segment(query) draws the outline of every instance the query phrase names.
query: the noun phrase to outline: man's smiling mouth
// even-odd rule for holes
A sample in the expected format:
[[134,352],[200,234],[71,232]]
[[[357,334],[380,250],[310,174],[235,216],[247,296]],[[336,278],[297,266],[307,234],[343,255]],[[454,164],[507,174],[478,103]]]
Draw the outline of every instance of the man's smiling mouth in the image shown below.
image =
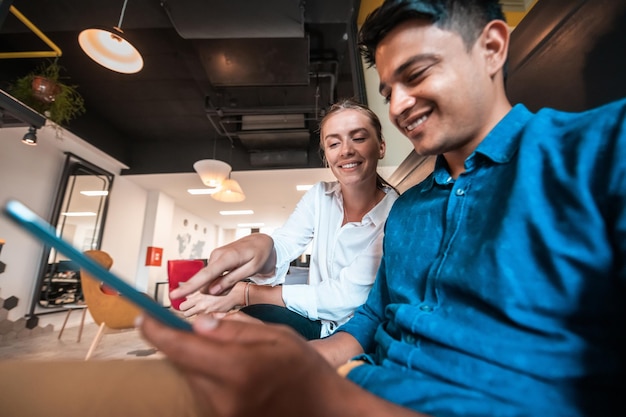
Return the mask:
[[428,117],[430,113],[428,113],[421,117],[417,120],[404,128],[410,132],[427,120]]

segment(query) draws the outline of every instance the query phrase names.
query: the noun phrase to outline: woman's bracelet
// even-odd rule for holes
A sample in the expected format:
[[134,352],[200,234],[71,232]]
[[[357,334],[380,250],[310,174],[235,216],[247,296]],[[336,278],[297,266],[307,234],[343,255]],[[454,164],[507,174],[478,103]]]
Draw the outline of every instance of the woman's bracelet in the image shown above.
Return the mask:
[[250,284],[251,286],[252,282],[248,282],[246,285],[244,292],[244,305],[245,307],[249,306],[250,302],[249,297]]

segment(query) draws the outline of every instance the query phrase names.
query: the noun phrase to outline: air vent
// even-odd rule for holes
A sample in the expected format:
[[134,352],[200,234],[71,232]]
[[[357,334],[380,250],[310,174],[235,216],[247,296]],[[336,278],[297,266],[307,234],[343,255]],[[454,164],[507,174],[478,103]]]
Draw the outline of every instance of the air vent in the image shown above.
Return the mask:
[[304,150],[287,150],[283,151],[277,151],[255,152],[249,154],[250,160],[250,165],[254,167],[290,167],[307,166],[308,162],[308,152]]
[[279,131],[273,130],[265,130],[261,131],[241,131],[236,133],[244,147],[249,150],[275,149],[279,149],[283,148],[292,149],[308,148],[310,140],[310,132],[307,130],[283,130]]
[[279,114],[275,115],[242,115],[242,130],[258,130],[281,129],[300,129],[305,127],[305,119],[304,114]]

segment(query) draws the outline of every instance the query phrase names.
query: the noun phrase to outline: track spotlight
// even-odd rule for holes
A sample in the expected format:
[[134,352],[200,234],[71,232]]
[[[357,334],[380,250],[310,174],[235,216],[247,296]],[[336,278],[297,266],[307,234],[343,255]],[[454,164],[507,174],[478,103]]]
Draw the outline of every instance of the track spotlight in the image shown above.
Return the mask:
[[30,126],[28,131],[23,137],[22,142],[26,144],[31,146],[35,146],[37,143],[36,129],[34,126]]

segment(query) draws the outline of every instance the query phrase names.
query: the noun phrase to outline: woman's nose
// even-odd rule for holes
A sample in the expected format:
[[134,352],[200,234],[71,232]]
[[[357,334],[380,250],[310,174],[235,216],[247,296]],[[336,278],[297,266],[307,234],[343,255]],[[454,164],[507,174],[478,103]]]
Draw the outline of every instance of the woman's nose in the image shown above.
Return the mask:
[[341,147],[341,155],[350,155],[354,153],[354,150],[353,145],[351,140],[347,140],[347,141],[342,142]]

